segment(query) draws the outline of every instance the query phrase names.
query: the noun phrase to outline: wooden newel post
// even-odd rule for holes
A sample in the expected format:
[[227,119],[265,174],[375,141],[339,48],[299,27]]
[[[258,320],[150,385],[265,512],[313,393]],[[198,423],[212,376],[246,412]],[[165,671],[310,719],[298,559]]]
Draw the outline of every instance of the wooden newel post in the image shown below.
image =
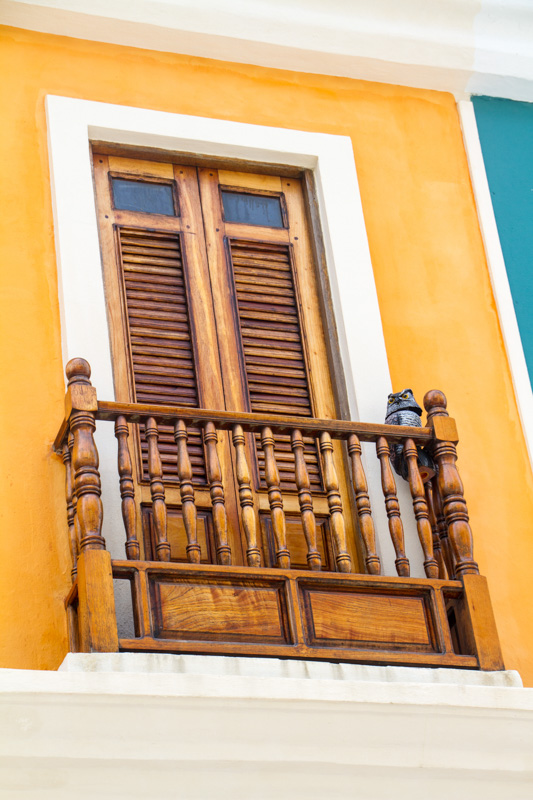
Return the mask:
[[448,528],[449,538],[455,561],[455,571],[458,578],[468,574],[479,574],[479,568],[473,557],[473,538],[469,523],[468,512],[463,490],[463,485],[456,464],[457,457],[456,448],[458,437],[455,421],[448,416],[446,396],[441,392],[433,389],[424,396],[424,406],[427,412],[427,425],[433,428],[434,438],[432,446],[433,457],[437,465],[438,473],[438,487],[442,501],[443,512]]
[[94,439],[95,415],[98,408],[96,393],[89,380],[91,372],[89,363],[83,359],[78,358],[70,360],[66,368],[68,383],[66,398],[66,417],[70,419],[70,428],[72,435],[72,469],[76,502],[76,514],[79,533],[78,583],[81,650],[88,652],[118,652],[118,640],[111,561],[110,555],[106,550],[102,531],[103,509],[100,497],[101,491],[98,454]]

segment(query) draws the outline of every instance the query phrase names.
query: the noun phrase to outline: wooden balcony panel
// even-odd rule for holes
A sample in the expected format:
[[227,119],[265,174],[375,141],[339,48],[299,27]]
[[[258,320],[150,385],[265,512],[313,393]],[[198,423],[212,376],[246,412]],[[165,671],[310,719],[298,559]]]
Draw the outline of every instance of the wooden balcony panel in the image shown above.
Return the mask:
[[[479,663],[473,652],[459,653],[454,651],[446,607],[460,601],[464,589],[460,581],[391,578],[376,576],[246,567],[224,567],[154,562],[113,561],[114,578],[133,579],[133,586],[148,585],[149,615],[153,621],[153,634],[120,640],[120,649],[178,653],[207,653],[317,659],[375,663],[476,668]],[[141,604],[135,599],[134,609]]]
[[[429,427],[419,428],[191,408],[97,401],[87,361],[74,358],[67,367],[68,385],[65,418],[54,443],[66,466],[66,522],[70,534],[74,582],[66,602],[71,648],[85,652],[142,651],[239,655],[495,670],[504,668],[486,582],[473,558],[473,540],[456,459],[457,432],[442,392],[430,391],[424,399]],[[98,453],[93,434],[96,420],[114,421],[118,445],[117,480],[120,484],[127,560],[111,560],[102,535],[102,509]],[[381,467],[383,496],[396,555],[397,577],[382,576],[375,546],[375,533],[360,442],[374,442]],[[410,578],[390,453],[390,443],[402,443],[427,578]],[[128,425],[142,423],[147,446],[151,496],[137,499],[128,444]],[[181,498],[167,507],[163,469],[158,441],[160,426],[173,424]],[[203,429],[209,490],[198,509],[188,444],[188,427]],[[128,580],[131,585],[135,637],[118,639],[113,580]],[[290,436],[298,498],[283,496],[275,449],[275,436]],[[247,432],[261,436],[269,508],[261,504],[248,458]],[[319,441],[325,497],[314,496],[303,450],[304,437]],[[367,574],[354,573],[345,531],[353,522],[354,513],[361,529]],[[168,513],[181,516],[187,561],[170,561],[172,545],[168,538]],[[233,566],[226,514],[228,501],[234,528],[241,528],[243,553],[247,566]],[[351,458],[353,495],[342,495],[339,469],[342,451],[336,440],[345,440]],[[152,537],[145,555],[158,561],[140,560],[136,501],[142,517],[151,516]],[[217,449],[219,431],[232,431],[222,437],[227,448],[222,464],[234,459],[236,484],[226,494],[225,481],[231,484],[233,473],[223,470]],[[418,465],[421,445],[432,456],[437,476],[425,485]],[[288,544],[299,524],[300,539],[292,569]],[[201,537],[198,524],[206,519],[212,522],[211,539]],[[258,530],[272,533],[262,554]],[[241,509],[236,516],[235,498]]]

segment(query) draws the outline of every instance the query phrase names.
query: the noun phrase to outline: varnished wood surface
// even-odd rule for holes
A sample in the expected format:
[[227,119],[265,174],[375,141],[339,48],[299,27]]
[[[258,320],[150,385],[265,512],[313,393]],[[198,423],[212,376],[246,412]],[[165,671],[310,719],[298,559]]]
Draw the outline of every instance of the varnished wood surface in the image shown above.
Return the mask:
[[389,444],[385,437],[378,437],[376,444],[376,451],[380,462],[381,480],[390,535],[396,555],[395,563],[398,576],[410,576],[410,564],[405,552],[404,531],[397,494],[396,483],[392,469]]
[[214,565],[178,564],[156,561],[141,561],[135,562],[124,559],[113,559],[113,570],[124,575],[138,571],[153,571],[163,574],[175,572],[179,574],[208,574],[225,576],[248,577],[280,579],[300,579],[308,582],[323,581],[333,585],[354,584],[387,590],[394,586],[398,591],[416,589],[427,591],[433,589],[449,592],[458,596],[462,591],[463,583],[459,580],[446,580],[422,578],[359,574],[348,574],[332,571],[316,573],[305,570],[270,568],[265,567],[253,568],[246,566],[226,566]]
[[212,654],[233,656],[269,657],[334,661],[365,664],[428,667],[478,669],[478,662],[476,657],[451,654],[427,653],[406,653],[385,650],[381,651],[360,649],[355,651],[347,649],[321,647],[311,648],[300,644],[283,646],[257,643],[249,644],[233,642],[229,643],[217,643],[197,641],[184,641],[166,640],[149,637],[141,639],[119,639],[120,651],[131,652],[162,652],[180,654]]
[[129,432],[127,423],[124,417],[119,416],[115,423],[115,434],[118,445],[118,467],[120,491],[122,500],[122,514],[126,536],[125,548],[127,557],[137,561],[140,557],[140,547],[137,537],[137,508],[135,500],[135,489],[132,470],[132,462],[128,442]]
[[432,578],[439,577],[439,567],[433,552],[433,537],[429,517],[429,511],[425,496],[423,483],[418,466],[418,455],[416,447],[412,439],[406,438],[404,445],[404,455],[407,461],[409,485],[413,501],[413,507],[416,520],[419,539],[424,555],[424,568],[427,576]]
[[[432,441],[432,428],[415,428],[408,426],[397,426],[339,420],[331,420],[262,414],[228,412],[223,410],[195,409],[162,405],[158,406],[133,403],[122,403],[98,400],[97,420],[115,420],[118,415],[123,415],[131,422],[139,422],[151,416],[160,421],[171,421],[181,419],[193,425],[212,420],[220,430],[229,430],[236,424],[242,425],[244,431],[259,432],[262,427],[269,426],[276,432],[289,433],[294,429],[301,429],[311,435],[317,436],[323,431],[328,431],[333,438],[348,439],[350,435],[356,434],[362,442],[374,442],[382,436],[390,442],[401,442],[408,437],[421,445]],[[57,452],[61,452],[62,440],[55,439],[54,446]]]
[[417,650],[432,650],[423,597],[397,597],[393,595],[370,595],[366,593],[357,594],[315,590],[306,592],[310,612],[312,612],[312,643],[332,646],[349,641],[355,648],[363,643],[367,646],[392,648],[396,646]]
[[387,663],[476,668],[479,660],[473,654],[453,652],[443,597],[450,603],[459,602],[463,596],[462,582],[407,578],[394,578],[260,568],[203,566],[154,562],[113,561],[114,578],[133,578],[138,587],[152,585],[152,591],[143,590],[145,598],[155,598],[152,614],[143,614],[147,620],[155,614],[156,628],[144,627],[145,634],[138,639],[120,640],[121,649],[192,653],[220,653]]
[[[442,663],[495,668],[500,647],[492,642],[490,600],[480,582],[435,582],[438,574],[477,578],[466,505],[456,463],[457,431],[441,392],[427,394],[428,428],[421,429],[340,421],[323,317],[323,291],[328,279],[312,242],[300,181],[290,176],[243,173],[110,155],[95,156],[99,221],[118,403],[98,402],[87,375],[73,373],[56,447],[65,458],[67,507],[73,563],[80,548],[82,559],[78,614],[73,594],[68,621],[83,649],[101,649],[112,640],[113,615],[102,598],[110,597],[110,580],[105,568],[97,452],[93,437],[95,419],[117,421],[118,465],[129,572],[116,561],[115,576],[132,579],[137,647],[186,652],[260,652],[358,660],[380,663]],[[417,525],[429,581],[418,584],[346,573],[363,568],[357,534],[357,508],[369,572],[380,572],[360,442],[377,441],[387,510],[399,574],[409,573],[388,450],[391,443],[404,442]],[[225,221],[219,187],[244,193],[278,195],[283,211],[283,229]],[[127,211],[114,207],[110,175],[172,186],[175,215]],[[432,494],[424,491],[417,464],[417,447],[425,443],[439,467]],[[145,557],[188,560],[193,564],[137,561]],[[350,444],[354,495],[343,440]],[[337,573],[319,572],[320,562],[331,569],[336,563]],[[315,570],[289,570],[293,553],[296,565]],[[172,519],[172,541],[167,539],[169,514]],[[231,558],[249,567],[231,568]],[[74,447],[65,442],[70,428]]]
[[287,548],[286,533],[286,525],[280,481],[280,477],[275,456],[275,441],[270,427],[264,427],[261,433],[261,442],[264,455],[264,471],[265,481],[267,485],[273,538],[275,543],[276,562],[280,568],[290,568],[290,553]]
[[[311,570],[320,570],[322,565],[322,557],[318,550],[317,541],[316,519],[313,509],[313,500],[310,481],[304,454],[304,441],[300,430],[293,430],[291,436],[291,444],[295,461],[295,481],[298,492],[298,498],[301,515],[301,523],[307,545],[307,561]],[[264,431],[270,431],[270,428],[265,428]]]
[[209,483],[216,544],[216,550],[219,563],[227,565],[232,563],[231,550],[228,540],[227,520],[224,488],[222,480],[222,472],[218,455],[218,436],[213,423],[207,422],[204,428],[204,440],[206,451],[207,477]]
[[353,433],[348,440],[348,450],[352,463],[352,481],[356,505],[365,552],[365,563],[370,574],[380,574],[381,570],[380,559],[376,551],[375,532],[366,476],[364,470],[361,457],[362,451],[359,438]]
[[[328,358],[328,341],[320,311],[321,266],[315,263],[301,182],[295,177],[213,169],[143,158],[114,153],[94,153],[94,167],[105,284],[108,301],[116,396],[121,401],[250,412],[288,413],[302,417],[333,419],[339,416]],[[237,460],[241,466],[244,454],[228,449],[229,437],[221,437],[219,456],[222,468],[228,533],[234,559],[242,562],[246,554],[245,531],[252,528],[250,505],[239,515]],[[175,213],[158,214],[115,208],[110,179],[124,178],[172,187]],[[226,221],[221,200],[221,187],[241,194],[278,196],[283,218],[283,228]],[[244,431],[256,530],[266,498],[264,452]],[[159,417],[159,448],[168,502],[179,503],[176,450],[171,427]],[[295,492],[294,458],[288,434],[274,432],[281,493]],[[304,430],[305,454],[312,492],[323,495],[315,510],[326,511],[317,441]],[[206,489],[204,454],[196,425],[188,425],[189,451],[195,488]],[[148,484],[147,445],[134,429],[135,481]],[[350,509],[349,482],[339,442],[333,442],[342,507]],[[357,533],[351,514],[345,518],[347,549],[354,564],[359,568]]]
[[193,475],[188,447],[188,434],[185,424],[181,419],[175,423],[174,435],[177,445],[177,465],[180,484],[180,492],[182,503],[182,515],[187,538],[186,550],[189,562],[200,564],[201,550],[197,537],[197,511],[195,503],[193,484]]
[[257,538],[256,514],[254,508],[254,500],[251,482],[251,476],[245,449],[245,437],[241,426],[237,424],[233,427],[232,438],[235,450],[236,473],[241,511],[241,519],[242,527],[246,540],[246,553],[248,565],[253,567],[260,566],[261,558]]
[[161,636],[168,638],[225,641],[271,642],[288,643],[288,638],[284,628],[284,615],[281,607],[283,586],[258,585],[257,580],[252,587],[232,583],[211,585],[205,582],[191,583],[168,583],[159,580],[156,585],[159,596],[156,613],[158,630]]
[[111,558],[109,553],[104,550],[86,550],[81,552],[78,561],[79,636],[82,652],[116,652],[118,648],[118,639]]
[[463,621],[463,628],[469,646],[478,658],[480,668],[486,670],[500,670],[505,668],[502,656],[497,629],[488,590],[487,580],[484,576],[473,574],[465,574],[463,578],[464,592],[463,608],[464,612]]
[[[454,558],[456,575],[479,574],[479,568],[473,556],[473,539],[463,487],[456,463],[457,459],[456,441],[457,437],[455,426],[448,417],[446,396],[442,392],[434,390],[424,396],[424,406],[427,412],[428,424],[432,426],[436,436],[431,445],[432,454],[438,468],[437,483],[445,519],[448,527],[449,539]],[[445,440],[443,436],[453,436],[452,440]]]
[[352,568],[351,560],[347,551],[346,530],[338,479],[334,456],[332,440],[328,432],[323,431],[320,436],[320,450],[322,455],[324,467],[324,479],[330,514],[330,521],[337,568],[340,572],[350,572]]
[[76,538],[79,542],[79,553],[90,550],[105,550],[105,541],[102,535],[103,505],[101,499],[101,484],[99,470],[99,456],[94,437],[96,425],[95,420],[96,392],[90,383],[90,365],[83,358],[69,360],[66,369],[66,374],[69,382],[67,390],[66,407],[71,409],[70,418],[70,431],[72,438],[71,460],[73,483],[73,494],[76,498],[75,521]]

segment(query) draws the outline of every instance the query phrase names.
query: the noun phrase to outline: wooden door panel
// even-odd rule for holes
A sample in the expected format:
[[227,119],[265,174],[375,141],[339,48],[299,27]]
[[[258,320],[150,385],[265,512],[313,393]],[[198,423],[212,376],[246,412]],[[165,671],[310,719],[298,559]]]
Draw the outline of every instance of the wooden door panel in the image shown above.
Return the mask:
[[[337,418],[300,180],[123,158],[95,155],[95,176],[117,400],[308,417]],[[295,459],[289,436],[276,436],[275,451],[285,512],[288,549],[299,568],[307,566],[294,473]],[[244,523],[240,510],[236,454],[228,432],[220,433],[218,453],[222,469],[229,537],[235,565],[245,563]],[[182,560],[184,544],[174,431],[161,425],[159,441],[167,501],[172,559]],[[246,435],[244,453],[251,468],[251,490],[257,530],[262,532],[262,561],[272,563],[271,536],[265,514],[270,509],[265,476],[265,457],[259,436]],[[329,509],[319,445],[313,438],[305,437],[304,446],[324,568],[335,569],[328,527]],[[188,441],[201,531],[201,558],[212,559],[211,502],[207,484],[205,450],[200,430],[190,429]],[[150,188],[160,184],[172,188],[173,207],[166,200],[165,213],[156,213],[147,200],[143,211],[114,207],[112,181],[135,181],[135,192],[146,197],[162,193],[168,198],[170,189]],[[137,502],[143,502],[142,520],[147,554],[152,548],[146,445],[137,432]],[[347,531],[348,548],[355,570],[358,563],[354,524],[342,445],[333,444]],[[253,223],[226,222],[221,190],[230,192],[232,204],[252,195]],[[274,225],[255,224],[261,218],[261,204],[270,210],[275,199],[280,209]]]
[[[116,400],[122,401],[224,409],[224,399],[215,322],[211,300],[211,287],[207,265],[196,169],[183,166],[95,155],[95,178],[103,263],[113,358]],[[114,208],[110,181],[114,175],[138,180],[174,182],[177,215],[169,216]],[[177,472],[177,450],[172,428],[162,425],[159,430],[159,448],[162,462],[167,506],[174,509],[168,528],[170,532],[178,525],[181,503]],[[192,465],[198,512],[201,518],[211,514],[211,502],[207,486],[205,455],[201,432],[192,428],[188,432],[188,448]],[[151,502],[147,474],[146,443],[135,425],[132,432],[136,447],[135,470],[137,503],[144,502],[139,532],[142,541]],[[237,563],[243,563],[235,492],[230,490],[226,499],[228,534]],[[232,487],[233,477],[228,435],[220,435],[218,452],[225,486]],[[177,540],[171,543],[171,558]]]
[[[300,183],[296,178],[266,181],[265,176],[199,169],[199,179],[216,316],[221,322],[219,341],[227,410],[333,418],[337,416],[318,297],[317,283]],[[288,228],[268,228],[258,225],[225,222],[221,199],[221,187],[225,190],[233,188],[281,195]],[[276,436],[275,451],[286,513],[299,511],[294,478],[294,456],[288,437]],[[353,510],[343,447],[337,442],[333,446],[346,522],[348,547],[355,570],[358,563]],[[305,438],[305,455],[316,512],[329,513],[321,472],[321,457],[315,440]],[[247,436],[247,447],[255,468],[254,501],[258,524],[262,525],[258,512],[269,508],[264,477],[264,456],[258,437]],[[228,297],[228,289],[233,289],[233,297]]]

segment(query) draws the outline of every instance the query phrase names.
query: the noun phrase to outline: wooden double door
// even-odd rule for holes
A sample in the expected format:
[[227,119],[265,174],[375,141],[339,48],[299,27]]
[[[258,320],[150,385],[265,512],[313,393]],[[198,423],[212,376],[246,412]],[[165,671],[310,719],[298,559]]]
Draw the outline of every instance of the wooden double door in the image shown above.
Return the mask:
[[[114,156],[95,152],[94,169],[106,295],[113,357],[117,401],[194,407],[221,410],[335,419],[336,412],[324,330],[320,311],[315,270],[301,184],[298,178],[246,173]],[[281,481],[291,567],[308,568],[294,476],[294,458],[288,437],[277,436],[275,452]],[[201,431],[189,428],[188,443],[192,465],[202,563],[216,563],[211,506]],[[186,544],[176,464],[176,446],[170,429],[161,429],[160,438],[172,560],[186,561]],[[264,456],[258,437],[246,434],[246,450],[251,473],[257,527],[261,534],[262,564],[275,566],[275,551],[264,472]],[[235,453],[228,433],[220,432],[218,448],[223,476],[229,539],[235,564],[246,564],[235,470]],[[335,555],[329,532],[329,517],[318,446],[312,438],[304,441],[323,569],[335,570]],[[135,431],[135,466],[140,532],[146,560],[156,558],[144,438]],[[358,571],[356,533],[341,445],[334,444],[345,516],[348,546],[354,569]]]

